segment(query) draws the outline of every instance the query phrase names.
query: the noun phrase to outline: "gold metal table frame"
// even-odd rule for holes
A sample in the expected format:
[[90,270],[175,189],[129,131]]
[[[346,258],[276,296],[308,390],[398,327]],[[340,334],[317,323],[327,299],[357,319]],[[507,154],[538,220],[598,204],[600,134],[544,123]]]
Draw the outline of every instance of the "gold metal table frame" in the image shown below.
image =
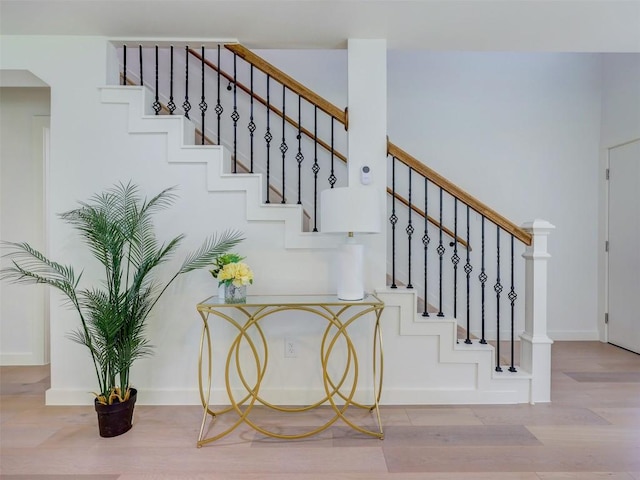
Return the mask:
[[[199,391],[204,412],[197,443],[198,447],[219,439],[235,430],[240,424],[245,423],[264,435],[282,439],[298,439],[312,436],[325,430],[340,419],[357,431],[380,439],[384,437],[379,408],[383,376],[383,354],[380,319],[385,304],[374,295],[368,293],[362,301],[343,301],[328,295],[248,296],[246,303],[227,304],[217,297],[211,297],[196,306],[203,321],[203,327],[199,351],[198,369]],[[291,310],[308,312],[326,319],[327,326],[322,337],[320,351],[322,374],[325,396],[312,404],[303,406],[281,406],[272,404],[260,396],[260,386],[267,368],[268,358],[268,343],[260,324],[261,320],[276,313]],[[321,426],[300,434],[284,434],[273,432],[257,424],[248,417],[256,403],[281,412],[304,412],[328,403],[333,410],[334,416]],[[226,321],[239,332],[230,343],[225,366],[225,384],[231,406],[215,412],[209,408],[212,382],[212,368],[213,356],[209,315],[213,315]],[[348,327],[369,313],[375,317],[373,341],[373,400],[371,406],[359,403],[353,399],[357,389],[359,367],[356,349],[349,335]],[[334,381],[328,373],[329,359],[336,343],[342,337],[346,343],[347,355],[345,369],[338,381]],[[377,432],[356,424],[344,415],[349,406],[367,409],[375,413],[378,427]],[[219,415],[235,411],[239,417],[231,426],[211,437],[204,438],[207,419],[211,416],[214,422]],[[250,385],[243,374],[239,356],[240,346],[244,340],[247,344],[255,362],[256,383]],[[247,392],[241,400],[236,400],[231,387],[230,368],[234,360],[240,381]],[[238,321],[231,315],[235,312],[246,318],[244,322]],[[249,335],[250,330],[255,330],[257,341]],[[340,406],[336,401],[337,396],[344,402]],[[206,368],[206,378],[203,378],[203,368]],[[347,385],[350,373],[353,381]]]

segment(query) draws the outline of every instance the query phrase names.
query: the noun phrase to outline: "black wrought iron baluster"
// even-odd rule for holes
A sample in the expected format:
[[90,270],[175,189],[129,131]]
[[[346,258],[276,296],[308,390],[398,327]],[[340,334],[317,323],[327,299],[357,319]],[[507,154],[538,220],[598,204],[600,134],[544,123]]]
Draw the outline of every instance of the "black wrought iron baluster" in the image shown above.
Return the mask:
[[458,219],[458,214],[457,205],[458,199],[454,197],[454,227],[453,254],[451,258],[453,265],[453,290],[454,294],[453,303],[453,314],[454,318],[457,318],[457,272],[458,264],[460,260],[458,253],[458,231],[457,227]]
[[140,78],[140,85],[142,86],[144,85],[143,80],[143,50],[142,45],[139,45],[139,58]]
[[170,115],[172,115],[176,109],[176,105],[174,101],[173,89],[174,77],[174,63],[173,44],[170,47],[170,91],[169,102],[167,103],[167,107]]
[[189,117],[189,112],[191,109],[191,105],[189,101],[189,46],[185,46],[185,99],[182,105],[184,112],[185,117],[188,119]]
[[443,257],[445,252],[445,248],[443,244],[443,190],[441,186],[439,189],[439,243],[437,249],[437,251],[439,258],[439,311],[437,315],[439,317],[444,317],[444,314],[442,310],[443,300]]
[[233,56],[233,111],[231,115],[231,118],[233,122],[233,173],[237,173],[237,160],[238,156],[237,151],[237,126],[240,116],[238,112],[237,105],[237,57],[235,53]]
[[221,123],[221,116],[224,110],[221,104],[220,98],[221,66],[221,46],[217,44],[217,70],[216,68],[217,76],[217,94],[216,105],[214,109],[217,117],[217,128],[216,133],[217,137],[217,144],[220,145],[222,144],[221,139],[220,127]]
[[286,111],[286,88],[283,83],[282,90],[282,139],[280,147],[280,151],[282,155],[282,196],[281,203],[284,204],[286,203],[286,188],[285,175],[286,153],[288,150],[288,146],[286,142],[285,134],[285,130],[286,124],[285,125]]
[[389,219],[391,224],[392,232],[392,283],[390,288],[395,289],[397,288],[396,281],[396,226],[398,219],[396,212],[396,201],[395,178],[395,173],[396,157],[392,156],[392,213]]
[[317,150],[318,152],[317,131],[317,115],[318,107],[314,105],[314,163],[312,167],[312,171],[314,175],[314,225],[313,232],[317,232],[317,207],[318,185],[318,175],[320,168],[318,162],[318,157]]
[[427,177],[424,177],[424,232],[422,240],[424,251],[424,307],[422,316],[429,317],[428,308],[428,247],[430,240],[428,233],[428,181]]
[[127,47],[125,43],[123,46],[123,81],[122,85],[127,85]]
[[301,97],[302,96],[298,95],[298,133],[297,131],[298,150],[296,156],[297,166],[298,164],[298,195],[297,204],[302,204],[301,199],[301,168],[304,157],[301,150]]
[[248,129],[250,133],[250,172],[253,173],[254,165],[254,133],[256,129],[256,125],[254,121],[254,96],[253,92],[254,78],[254,66],[250,64],[250,121],[248,125]]
[[270,144],[273,138],[270,129],[270,75],[267,75],[267,106],[266,104],[267,111],[267,115],[266,122],[267,120],[266,132],[264,136],[266,143],[266,185],[266,202],[264,203],[270,204]]
[[470,333],[470,275],[473,270],[473,268],[470,262],[470,208],[467,204],[466,211],[466,240],[467,244],[466,249],[466,262],[464,268],[466,276],[466,289],[467,293],[466,302],[466,331],[467,329],[465,344],[471,344]]
[[155,49],[155,98],[152,107],[155,112],[155,115],[159,115],[161,109],[161,105],[159,101],[159,90],[158,92],[159,82],[158,47],[156,44]]
[[496,224],[497,259],[497,273],[496,282],[494,286],[494,290],[496,294],[496,363],[495,372],[502,372],[502,369],[500,365],[500,295],[503,289],[501,282],[500,271],[500,227]]
[[334,125],[335,119],[332,115],[331,120],[331,137],[330,154],[331,158],[330,169],[330,175],[328,179],[331,189],[333,189],[337,179],[336,179],[334,167],[335,154],[334,145]]
[[481,218],[481,272],[479,275],[479,279],[481,283],[481,338],[479,343],[483,344],[487,344],[485,337],[485,285],[487,280],[487,276],[485,270],[485,229],[484,225],[485,221],[485,217],[483,215]]
[[199,107],[201,111],[201,144],[204,145],[205,143],[206,132],[205,129],[205,113],[207,109],[207,104],[205,100],[205,48],[203,45],[201,48],[201,102],[199,103]]
[[514,307],[517,296],[514,286],[514,237],[515,236],[511,235],[511,266],[510,270],[511,274],[511,287],[509,292],[508,297],[510,301],[511,309],[511,327],[510,331],[511,335],[510,344],[511,349],[510,356],[510,361],[511,363],[509,369],[510,372],[516,372],[517,370],[514,365],[514,360],[515,354],[514,350],[515,338],[515,314]]
[[406,229],[408,244],[408,282],[406,288],[411,289],[413,288],[411,275],[412,273],[412,264],[411,260],[412,254],[412,236],[414,232],[414,228],[412,224],[412,172],[413,168],[409,167],[408,188],[408,223]]

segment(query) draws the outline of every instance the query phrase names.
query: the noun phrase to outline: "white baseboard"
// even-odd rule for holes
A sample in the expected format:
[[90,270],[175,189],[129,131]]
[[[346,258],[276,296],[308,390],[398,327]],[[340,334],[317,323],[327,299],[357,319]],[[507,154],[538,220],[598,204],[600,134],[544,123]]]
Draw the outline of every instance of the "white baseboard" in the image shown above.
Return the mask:
[[[405,389],[383,390],[380,405],[387,405],[486,404],[504,404],[527,403],[527,389],[509,386],[503,389],[488,391],[461,389]],[[200,397],[197,389],[187,389],[183,390],[138,390],[137,405],[201,405]],[[259,394],[265,401],[278,405],[308,405],[316,402],[325,397],[325,391],[318,389],[309,390],[305,389],[267,389]],[[92,392],[76,390],[50,389],[46,393],[46,405],[90,405],[94,402]],[[209,405],[230,405],[226,389],[214,389],[211,393]],[[361,389],[353,399],[367,405],[372,403],[372,389]],[[335,403],[340,406],[344,403],[341,398],[335,397]],[[240,401],[242,392],[238,391],[235,400]],[[529,380],[520,379],[525,382]]]
[[45,365],[40,355],[37,355],[33,353],[2,353],[0,356],[0,366],[26,366]]
[[549,331],[548,335],[552,340],[557,341],[599,341],[600,339],[599,333],[597,329],[590,331]]

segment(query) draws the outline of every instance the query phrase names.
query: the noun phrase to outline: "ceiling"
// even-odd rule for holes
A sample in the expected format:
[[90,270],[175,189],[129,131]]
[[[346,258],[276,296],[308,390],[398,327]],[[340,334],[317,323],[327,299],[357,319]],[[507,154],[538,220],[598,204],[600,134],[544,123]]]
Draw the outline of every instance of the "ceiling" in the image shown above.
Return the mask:
[[444,51],[556,51],[579,52],[640,52],[640,0],[602,0],[598,1],[562,0],[251,0],[0,0],[0,32],[4,35],[98,35],[128,39],[236,39],[250,48],[345,48],[348,38],[386,38],[389,49],[422,49]]

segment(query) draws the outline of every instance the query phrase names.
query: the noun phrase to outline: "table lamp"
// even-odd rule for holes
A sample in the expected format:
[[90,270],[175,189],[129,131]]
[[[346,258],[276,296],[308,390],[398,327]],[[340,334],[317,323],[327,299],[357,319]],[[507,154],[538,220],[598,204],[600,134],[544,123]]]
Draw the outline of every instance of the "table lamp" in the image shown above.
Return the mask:
[[378,192],[372,187],[359,187],[330,188],[321,192],[321,232],[347,234],[345,243],[341,244],[338,254],[337,283],[337,295],[340,300],[360,300],[364,298],[364,253],[363,245],[357,243],[354,234],[379,233],[381,228],[380,223],[380,212]]

